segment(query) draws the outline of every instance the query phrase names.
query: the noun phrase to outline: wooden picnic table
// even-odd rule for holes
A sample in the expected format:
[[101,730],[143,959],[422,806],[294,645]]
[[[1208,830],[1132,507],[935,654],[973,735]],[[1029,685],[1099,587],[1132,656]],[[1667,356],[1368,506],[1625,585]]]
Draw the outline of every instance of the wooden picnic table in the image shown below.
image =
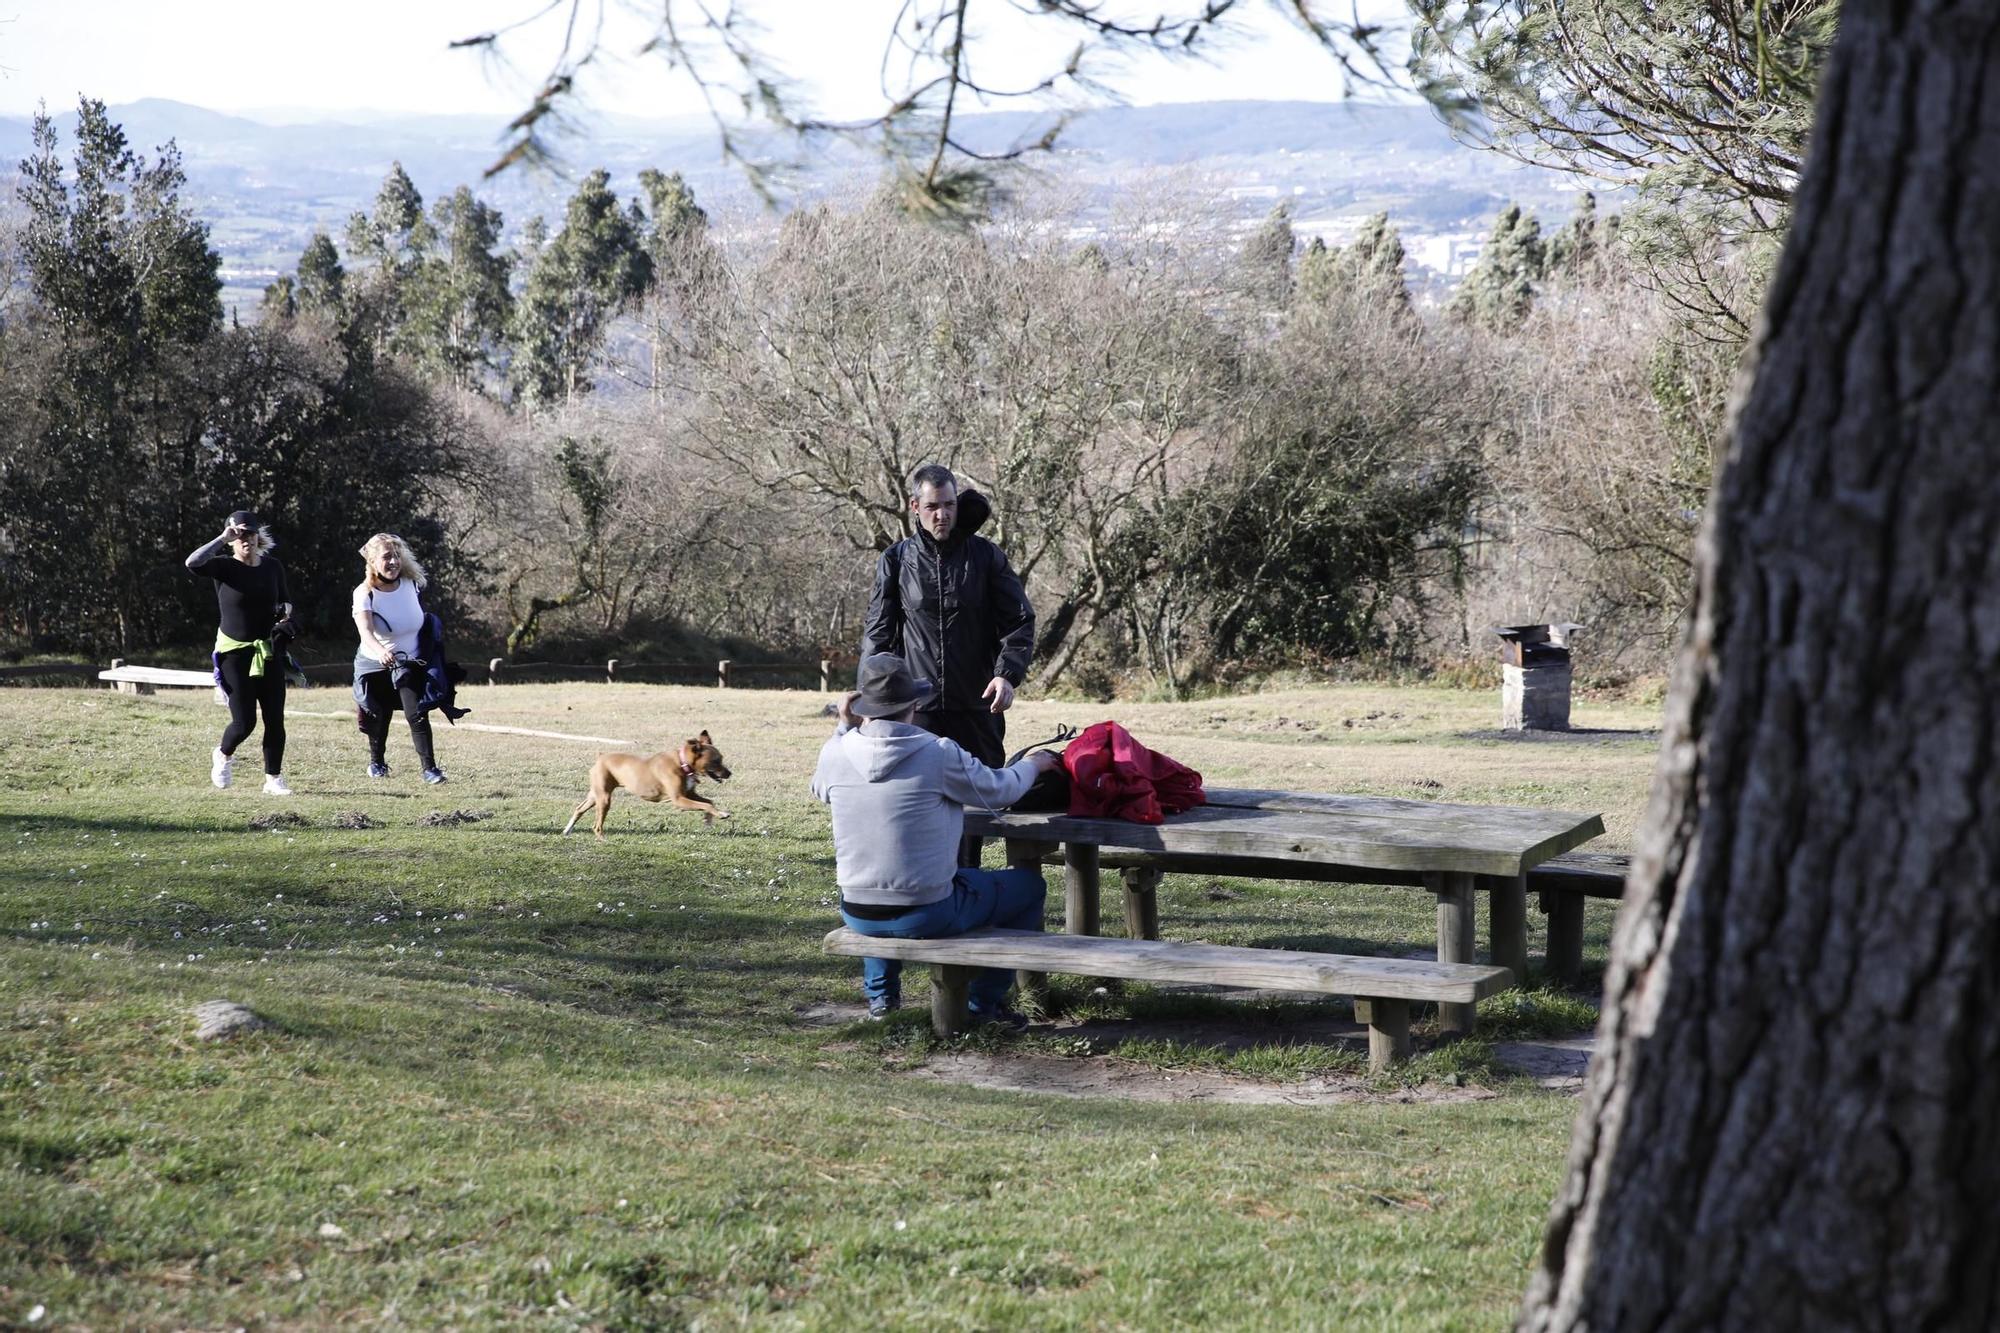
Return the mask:
[[[1151,883],[1127,870],[1127,915],[1139,914],[1140,936],[1157,939],[1157,909],[1151,891],[1163,869],[1272,879],[1339,879],[1363,882],[1421,881],[1437,900],[1437,957],[1440,962],[1474,962],[1473,894],[1487,892],[1492,962],[1526,977],[1526,872],[1604,832],[1599,814],[1258,789],[1209,789],[1208,803],[1151,826],[1117,819],[1071,817],[1062,813],[966,809],[966,833],[1007,839],[1010,861],[1038,859],[1041,846],[1060,844],[1065,868],[1067,933],[1098,934],[1101,852],[1109,849],[1151,875]],[[1470,1032],[1472,1005],[1442,1005],[1441,1026],[1447,1031]]]

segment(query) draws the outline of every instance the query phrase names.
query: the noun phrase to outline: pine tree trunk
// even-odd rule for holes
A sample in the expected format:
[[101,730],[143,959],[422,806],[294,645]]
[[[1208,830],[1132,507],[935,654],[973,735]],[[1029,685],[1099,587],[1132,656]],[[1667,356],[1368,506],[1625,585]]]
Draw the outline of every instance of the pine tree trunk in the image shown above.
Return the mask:
[[1751,383],[1699,551],[1697,611],[1677,669],[1655,789],[1616,936],[1597,1055],[1522,1325],[1526,1329],[1986,1328],[2000,1322],[2000,657],[2000,157],[2000,7],[1987,0],[1849,0]]

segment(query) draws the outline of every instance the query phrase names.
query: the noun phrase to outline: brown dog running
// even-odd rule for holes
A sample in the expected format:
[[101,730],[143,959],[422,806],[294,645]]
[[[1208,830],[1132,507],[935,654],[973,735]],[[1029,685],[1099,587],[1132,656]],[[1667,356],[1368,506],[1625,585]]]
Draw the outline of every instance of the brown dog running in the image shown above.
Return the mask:
[[705,729],[696,737],[685,740],[676,752],[661,752],[650,757],[622,752],[601,753],[595,760],[590,775],[590,794],[574,811],[562,833],[568,834],[585,812],[595,807],[594,833],[602,839],[605,819],[615,791],[622,788],[648,803],[669,799],[675,806],[702,813],[706,824],[731,815],[708,799],[695,794],[696,783],[702,776],[724,781],[732,776]]

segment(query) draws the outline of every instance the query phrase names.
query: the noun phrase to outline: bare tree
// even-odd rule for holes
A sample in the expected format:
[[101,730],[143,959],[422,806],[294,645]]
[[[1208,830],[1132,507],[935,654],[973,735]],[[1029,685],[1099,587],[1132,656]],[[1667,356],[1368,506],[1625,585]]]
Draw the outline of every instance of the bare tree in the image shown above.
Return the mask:
[[1517,335],[1470,338],[1475,361],[1493,368],[1502,418],[1486,460],[1495,490],[1480,519],[1494,541],[1472,596],[1496,618],[1579,619],[1591,625],[1594,658],[1626,654],[1635,662],[1663,667],[1683,633],[1690,595],[1694,536],[1711,484],[1725,396],[1735,365],[1734,349],[1690,335],[1669,302],[1614,275],[1552,292]]
[[775,253],[740,277],[690,370],[708,411],[698,418],[702,451],[719,465],[737,468],[757,490],[779,490],[856,550],[881,550],[911,531],[903,487],[911,470],[926,460],[943,461],[995,501],[994,536],[1030,585],[1055,597],[1039,646],[1044,684],[1063,671],[1071,633],[1086,635],[1127,590],[1111,557],[1119,531],[1150,516],[1186,472],[1185,457],[1209,448],[1196,430],[1218,406],[1238,353],[1232,334],[1204,310],[1181,273],[1109,260],[1085,262],[1045,215],[1016,216],[976,234],[916,225],[879,202],[847,213],[823,206],[788,217]]
[[533,420],[490,414],[487,425],[491,443],[476,493],[466,497],[482,520],[474,540],[482,562],[496,575],[494,611],[505,620],[507,652],[522,652],[551,630],[602,642],[689,616],[692,611],[690,586],[701,574],[689,556],[720,504],[659,434],[622,419],[611,409],[591,404]]
[[2000,189],[2000,10],[1974,0],[1850,0],[1824,83],[1811,156],[1698,557],[1695,615],[1677,667],[1656,783],[1616,933],[1596,1054],[1522,1328],[1990,1328],[2000,1319],[2000,1233],[1991,1222],[2000,1179],[2000,973],[2000,813],[1992,684],[2000,613],[2000,484],[1991,457],[2000,343],[2000,241],[1989,203]]

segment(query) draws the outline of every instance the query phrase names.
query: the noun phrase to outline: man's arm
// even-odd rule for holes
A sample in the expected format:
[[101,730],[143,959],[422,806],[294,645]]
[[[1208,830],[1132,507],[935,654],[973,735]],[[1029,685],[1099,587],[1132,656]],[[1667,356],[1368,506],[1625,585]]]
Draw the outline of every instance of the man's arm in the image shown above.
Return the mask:
[[850,730],[859,727],[864,720],[850,710],[860,691],[848,691],[841,699],[837,707],[837,726],[832,738],[824,744],[811,784],[812,795],[824,803],[831,803],[831,780],[830,765],[835,741]]
[[1011,766],[996,769],[985,764],[952,741],[941,738],[938,743],[948,751],[943,780],[944,795],[962,805],[991,810],[1001,809],[1021,799],[1038,775],[1059,765],[1060,757],[1050,750],[1036,750]]
[[992,558],[988,566],[987,583],[987,602],[999,647],[993,670],[993,679],[981,696],[989,701],[990,712],[1000,713],[1012,705],[1014,690],[1023,683],[1031,659],[1034,639],[1035,617],[1021,580],[998,545],[990,545]]
[[860,652],[863,657],[876,653],[887,652],[901,654],[903,645],[903,609],[901,605],[899,567],[896,547],[892,546],[879,559],[870,601],[864,621]]

